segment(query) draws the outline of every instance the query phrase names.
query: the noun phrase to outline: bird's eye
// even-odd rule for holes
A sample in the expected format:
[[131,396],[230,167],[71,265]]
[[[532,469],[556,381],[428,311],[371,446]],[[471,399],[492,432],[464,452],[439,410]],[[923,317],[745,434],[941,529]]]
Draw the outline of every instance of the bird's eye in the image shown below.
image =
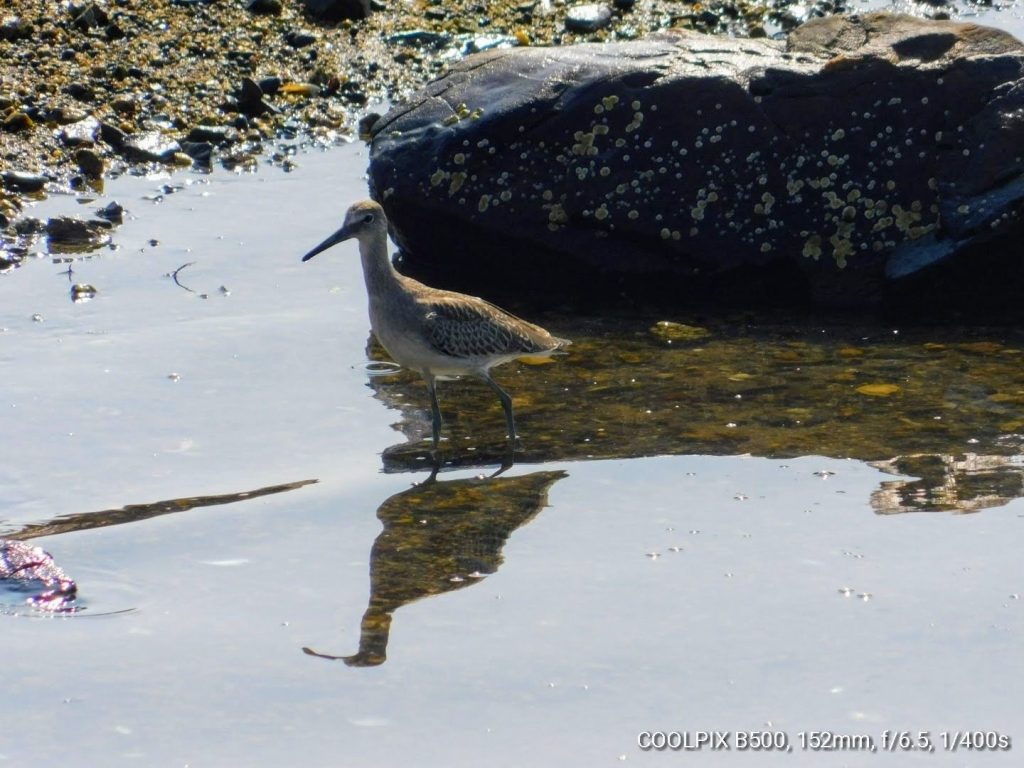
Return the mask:
[[372,223],[374,220],[374,215],[372,214],[367,214],[363,217],[362,221],[367,224]]

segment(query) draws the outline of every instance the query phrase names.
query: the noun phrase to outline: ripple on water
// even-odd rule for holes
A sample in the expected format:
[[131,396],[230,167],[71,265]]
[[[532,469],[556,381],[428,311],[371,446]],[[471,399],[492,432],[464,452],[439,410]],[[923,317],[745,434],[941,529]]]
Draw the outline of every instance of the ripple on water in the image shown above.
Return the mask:
[[364,372],[367,376],[374,377],[391,376],[401,371],[401,366],[393,362],[380,360],[381,361],[362,361],[352,365],[352,369]]

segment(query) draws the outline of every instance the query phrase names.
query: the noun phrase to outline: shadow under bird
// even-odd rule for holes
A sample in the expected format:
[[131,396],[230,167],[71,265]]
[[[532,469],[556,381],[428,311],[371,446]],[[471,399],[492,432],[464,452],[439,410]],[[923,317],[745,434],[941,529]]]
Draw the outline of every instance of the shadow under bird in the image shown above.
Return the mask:
[[430,287],[396,272],[387,252],[388,225],[383,209],[371,199],[354,203],[347,211],[341,228],[302,257],[304,262],[334,245],[353,238],[358,242],[368,297],[371,328],[377,339],[396,363],[419,372],[424,378],[431,401],[434,447],[438,445],[442,420],[435,387],[438,380],[468,375],[484,381],[497,393],[504,410],[509,438],[514,441],[516,437],[511,397],[490,376],[492,367],[523,357],[545,357],[569,345],[570,341],[553,336],[543,328],[520,319],[477,297]]

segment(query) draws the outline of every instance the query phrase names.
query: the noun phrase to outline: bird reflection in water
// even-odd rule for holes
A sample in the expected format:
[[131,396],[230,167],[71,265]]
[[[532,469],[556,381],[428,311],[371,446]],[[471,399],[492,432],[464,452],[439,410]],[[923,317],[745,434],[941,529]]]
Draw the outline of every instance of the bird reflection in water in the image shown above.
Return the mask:
[[546,505],[550,486],[568,474],[562,471],[542,471],[519,476],[478,478],[438,481],[434,471],[426,481],[385,500],[377,510],[383,529],[373,544],[370,559],[370,601],[362,619],[359,652],[348,656],[335,656],[303,647],[305,654],[344,662],[350,666],[378,666],[385,661],[393,612],[402,606],[422,598],[466,587],[497,571],[502,562],[502,548],[513,531],[530,521]]

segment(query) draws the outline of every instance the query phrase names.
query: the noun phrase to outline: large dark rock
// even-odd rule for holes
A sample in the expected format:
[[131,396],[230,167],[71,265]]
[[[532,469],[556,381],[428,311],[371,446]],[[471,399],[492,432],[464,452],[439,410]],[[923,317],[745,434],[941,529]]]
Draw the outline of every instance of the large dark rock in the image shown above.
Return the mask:
[[1024,193],[1024,45],[1004,32],[975,25],[871,14],[815,20],[796,30],[786,42],[728,39],[678,31],[635,42],[489,51],[468,59],[373,125],[370,173],[373,195],[383,202],[409,267],[458,287],[497,284],[587,292],[602,286],[686,298],[812,297],[827,304],[867,302],[934,291],[936,278],[963,290],[970,273],[983,293],[990,284],[1024,286],[1021,209]]

